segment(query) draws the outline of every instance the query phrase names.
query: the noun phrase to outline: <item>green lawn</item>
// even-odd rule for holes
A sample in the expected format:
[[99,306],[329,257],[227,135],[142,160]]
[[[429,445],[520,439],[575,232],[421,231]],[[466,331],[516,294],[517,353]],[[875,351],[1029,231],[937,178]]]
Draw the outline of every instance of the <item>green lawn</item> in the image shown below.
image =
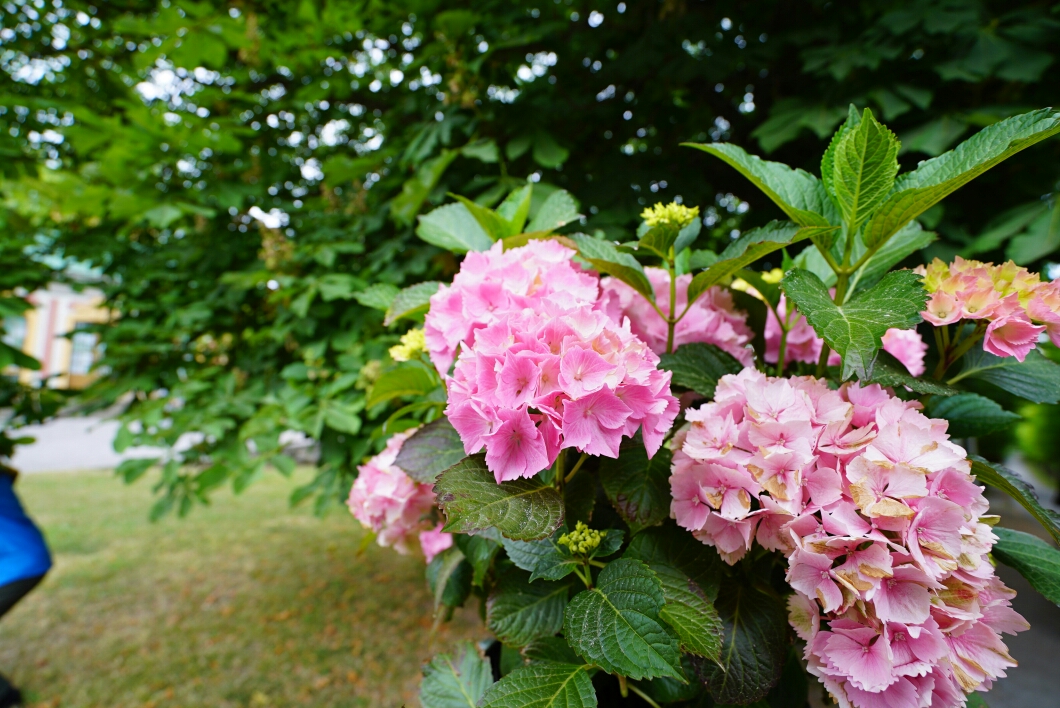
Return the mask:
[[373,544],[357,556],[363,536],[358,523],[341,510],[319,520],[307,509],[290,509],[287,500],[292,482],[271,475],[239,496],[218,493],[211,508],[197,508],[188,518],[149,523],[150,488],[146,481],[129,488],[105,473],[23,476],[17,486],[26,506],[45,530],[57,562],[46,581],[0,623],[0,670],[26,691],[33,706],[54,708],[208,706],[415,706],[420,667],[427,658],[463,637],[478,638],[482,632],[474,607],[466,609],[429,639],[432,614],[421,558],[403,557]]

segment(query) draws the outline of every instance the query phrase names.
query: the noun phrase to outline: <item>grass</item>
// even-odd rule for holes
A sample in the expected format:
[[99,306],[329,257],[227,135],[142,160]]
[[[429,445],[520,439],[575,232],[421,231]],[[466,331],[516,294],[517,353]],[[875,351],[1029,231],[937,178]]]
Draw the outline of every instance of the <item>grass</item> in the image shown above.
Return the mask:
[[24,475],[17,487],[28,509],[45,531],[57,562],[45,582],[0,622],[0,670],[27,693],[30,705],[40,708],[234,706],[415,706],[421,663],[463,638],[479,638],[484,634],[473,607],[461,611],[431,639],[432,604],[425,586],[423,558],[403,557],[373,544],[358,556],[363,535],[358,524],[342,511],[319,520],[306,509],[290,509],[286,501],[292,482],[275,476],[262,480],[241,495],[217,494],[212,507],[196,509],[188,518],[149,523],[150,485],[143,482],[128,488],[106,473]]

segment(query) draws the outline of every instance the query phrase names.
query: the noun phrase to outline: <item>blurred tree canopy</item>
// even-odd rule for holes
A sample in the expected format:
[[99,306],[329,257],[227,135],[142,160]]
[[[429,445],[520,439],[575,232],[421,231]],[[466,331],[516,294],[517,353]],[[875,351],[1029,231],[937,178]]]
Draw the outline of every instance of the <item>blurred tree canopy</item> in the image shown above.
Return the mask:
[[[320,509],[345,495],[357,464],[404,423],[392,420],[395,405],[366,406],[366,393],[408,323],[383,324],[388,299],[404,284],[450,277],[457,265],[452,256],[415,237],[416,216],[460,193],[490,207],[528,179],[534,183],[534,209],[557,187],[577,196],[585,219],[567,230],[595,231],[621,241],[632,235],[644,204],[675,199],[705,209],[698,248],[718,248],[741,229],[780,215],[736,173],[679,143],[722,139],[808,170],[851,104],[874,108],[902,139],[904,170],[998,119],[1053,103],[1060,38],[1060,3],[953,0],[776,1],[390,0],[235,0],[231,2],[8,0],[0,5],[0,214],[3,293],[12,297],[63,274],[71,260],[94,267],[114,318],[99,330],[105,347],[101,380],[81,397],[90,408],[118,405],[123,424],[116,446],[148,444],[168,447],[156,512],[184,511],[229,480],[241,489],[271,466],[287,474],[294,468],[279,435],[298,430],[322,445],[318,477],[294,498],[316,496]],[[1060,142],[1053,141],[1003,164],[929,213],[926,223],[940,235],[927,255],[1004,258],[1040,268],[1060,245]],[[148,461],[120,468],[128,481],[144,473]],[[192,446],[171,448],[187,432]]]

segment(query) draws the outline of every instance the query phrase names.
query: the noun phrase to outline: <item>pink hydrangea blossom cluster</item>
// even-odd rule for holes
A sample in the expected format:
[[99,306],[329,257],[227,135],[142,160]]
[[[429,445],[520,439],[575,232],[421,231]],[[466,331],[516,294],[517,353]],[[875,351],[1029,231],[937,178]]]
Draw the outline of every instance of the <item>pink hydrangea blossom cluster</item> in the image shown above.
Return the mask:
[[999,634],[1026,630],[1027,624],[1010,606],[1013,593],[996,576],[987,556],[996,540],[988,523],[988,505],[973,477],[963,449],[948,440],[946,421],[925,418],[917,402],[904,402],[878,386],[845,385],[835,392],[813,377],[780,379],[749,369],[719,381],[715,400],[685,414],[690,424],[675,436],[671,515],[730,564],[744,556],[755,541],[769,550],[780,551],[788,558],[788,581],[795,592],[789,603],[790,620],[805,644],[807,666],[843,708],[963,707],[966,693],[987,689],[1014,664]]
[[[924,359],[928,346],[915,330],[903,330],[891,328],[882,337],[882,348],[904,365],[911,375],[920,377],[925,371]],[[785,364],[795,361],[809,363],[817,363],[824,344],[802,314],[795,311],[789,323],[789,330],[785,347]],[[765,360],[770,363],[776,363],[779,357],[780,342],[782,334],[780,323],[772,310],[768,310],[765,331],[766,350]],[[787,302],[782,294],[777,309],[781,317],[787,321]],[[841,363],[841,357],[834,351],[830,354],[828,364],[833,367]]]
[[1054,344],[1060,345],[1060,282],[1042,282],[1039,275],[1008,261],[1000,266],[957,257],[950,265],[936,258],[930,265],[918,267],[917,272],[924,276],[924,286],[930,295],[923,318],[938,327],[966,320],[989,322],[985,331],[983,349],[999,357],[1015,356],[1021,362],[1036,345],[1040,334],[1046,331]]
[[365,527],[375,532],[380,546],[395,548],[400,554],[408,554],[418,541],[428,563],[439,553],[453,545],[452,535],[441,531],[441,524],[435,525],[430,519],[435,503],[434,485],[417,483],[394,463],[405,440],[413,434],[416,428],[392,436],[388,441],[385,449],[366,463],[358,467],[359,475],[354,483],[347,503],[353,516]]
[[633,436],[640,427],[648,455],[654,455],[680,409],[669,388],[671,373],[657,369],[658,357],[626,327],[617,325],[604,314],[587,305],[567,306],[548,298],[538,301],[535,307],[513,312],[476,331],[474,346],[462,350],[448,384],[447,417],[459,433],[469,455],[485,447],[487,465],[499,482],[531,476],[553,464],[561,449],[574,448],[584,453],[618,458],[620,439]]
[[571,261],[574,251],[553,240],[534,240],[523,246],[505,251],[500,241],[487,251],[468,253],[451,285],[442,285],[430,301],[430,308],[425,320],[424,333],[431,360],[443,376],[449,371],[460,345],[474,347],[477,330],[506,318],[509,313],[527,308],[536,309],[544,302],[555,302],[570,306],[595,303],[600,292],[596,275],[584,272]]
[[[715,285],[702,295],[675,326],[673,348],[695,342],[713,344],[732,355],[745,366],[750,366],[753,360],[753,351],[747,346],[753,338],[753,333],[746,323],[746,314],[735,310],[730,292]],[[668,334],[667,323],[644,297],[630,286],[612,277],[602,278],[600,300],[602,309],[618,324],[628,316],[632,332],[646,342],[656,354],[665,354]],[[666,269],[648,267],[645,272],[653,288],[657,306],[663,313],[669,313],[670,301],[670,276]],[[679,275],[676,282],[675,313],[679,315],[684,312],[688,302],[687,293],[692,274]]]

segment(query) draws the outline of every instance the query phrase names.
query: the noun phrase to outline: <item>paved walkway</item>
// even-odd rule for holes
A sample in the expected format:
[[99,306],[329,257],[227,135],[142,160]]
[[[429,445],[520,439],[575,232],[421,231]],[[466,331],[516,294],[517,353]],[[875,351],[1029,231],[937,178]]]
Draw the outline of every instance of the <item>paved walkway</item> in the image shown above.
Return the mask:
[[17,447],[11,466],[24,473],[113,469],[125,459],[158,456],[162,451],[147,447],[131,448],[120,454],[113,450],[112,443],[119,426],[117,422],[98,417],[58,418],[40,426],[30,426],[19,430],[19,434],[37,439],[33,444]]

